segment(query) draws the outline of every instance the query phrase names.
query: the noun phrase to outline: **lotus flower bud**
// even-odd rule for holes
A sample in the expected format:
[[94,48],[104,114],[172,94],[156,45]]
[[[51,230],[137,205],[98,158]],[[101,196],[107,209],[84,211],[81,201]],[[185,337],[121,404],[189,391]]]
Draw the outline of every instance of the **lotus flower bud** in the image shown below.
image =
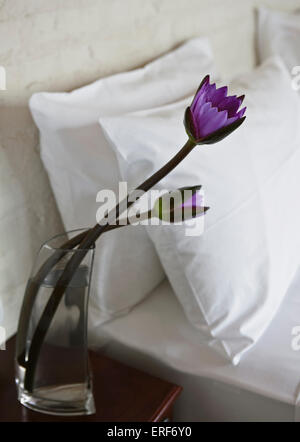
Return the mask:
[[227,96],[227,86],[216,88],[215,83],[210,85],[210,79],[208,74],[202,81],[196,93],[191,106],[186,109],[184,118],[184,122],[187,133],[191,141],[196,144],[212,144],[222,140],[241,125],[245,119],[244,115],[247,107],[245,107],[239,110],[245,96]]
[[161,220],[173,223],[185,221],[202,215],[210,208],[203,206],[203,198],[200,192],[201,186],[186,187],[180,188],[174,191],[168,192],[164,194],[156,200],[151,214]]

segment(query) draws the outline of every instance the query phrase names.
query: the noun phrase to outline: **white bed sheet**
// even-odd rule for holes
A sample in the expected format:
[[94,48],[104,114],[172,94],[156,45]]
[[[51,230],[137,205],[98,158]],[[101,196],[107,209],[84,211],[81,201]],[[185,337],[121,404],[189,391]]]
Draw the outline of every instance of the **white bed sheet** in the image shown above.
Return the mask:
[[[296,326],[300,326],[300,271],[299,271],[282,304],[279,312],[270,326],[254,348],[245,355],[238,366],[233,366],[206,345],[202,344],[199,332],[187,320],[168,282],[164,281],[152,294],[149,298],[136,307],[131,313],[91,331],[90,336],[92,346],[100,346],[104,342],[108,353],[150,372],[177,381],[183,385],[186,393],[177,413],[177,420],[200,420],[204,417],[208,420],[249,420],[261,418],[263,420],[298,420],[300,410],[294,405],[299,403],[300,391],[300,351],[295,351],[292,347],[292,331]],[[207,413],[208,403],[212,412]],[[205,397],[205,404],[200,401]]]

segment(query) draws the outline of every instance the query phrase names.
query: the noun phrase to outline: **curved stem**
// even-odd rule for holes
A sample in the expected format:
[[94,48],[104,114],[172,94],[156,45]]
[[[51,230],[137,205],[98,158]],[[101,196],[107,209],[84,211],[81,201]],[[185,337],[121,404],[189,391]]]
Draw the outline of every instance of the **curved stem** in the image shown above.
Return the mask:
[[66,266],[55,287],[41,316],[34,333],[28,353],[24,383],[25,390],[32,392],[36,365],[41,347],[53,317],[67,287],[75,272],[86,255],[89,249],[106,229],[117,220],[119,216],[137,200],[129,201],[131,195],[138,190],[147,191],[173,170],[191,151],[196,146],[193,142],[188,140],[181,150],[164,166],[153,175],[145,181],[118,204],[115,209],[111,210],[106,217],[104,225],[96,224],[85,236],[79,246],[78,253],[74,254]]
[[56,250],[53,255],[46,260],[32,279],[28,281],[23,301],[18,324],[18,331],[16,341],[16,356],[19,364],[25,366],[25,349],[31,311],[37,295],[40,285],[45,278],[54,266],[67,254],[69,250],[79,245],[87,233],[87,231],[84,231],[64,243],[59,250]]
[[[28,283],[25,292],[19,319],[18,324],[18,330],[16,340],[16,357],[19,364],[25,367],[26,363],[25,359],[26,353],[26,340],[30,319],[30,314],[41,284],[52,269],[68,252],[78,246],[88,232],[88,229],[67,241],[46,260],[32,279]],[[121,225],[107,226],[106,232],[123,226]]]

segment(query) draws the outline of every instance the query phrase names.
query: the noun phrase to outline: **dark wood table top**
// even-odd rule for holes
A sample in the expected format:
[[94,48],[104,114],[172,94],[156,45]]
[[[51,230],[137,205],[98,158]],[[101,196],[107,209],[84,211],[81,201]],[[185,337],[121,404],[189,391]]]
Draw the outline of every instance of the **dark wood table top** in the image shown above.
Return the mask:
[[90,416],[60,417],[39,413],[25,408],[18,402],[14,378],[14,358],[15,338],[11,338],[6,344],[6,350],[0,350],[0,421],[4,422],[57,421],[120,422],[124,421],[133,422],[156,422],[161,421],[170,409],[181,391],[181,387],[165,381],[123,364],[97,353],[90,351],[90,356],[93,373],[93,388],[96,407],[96,413]]

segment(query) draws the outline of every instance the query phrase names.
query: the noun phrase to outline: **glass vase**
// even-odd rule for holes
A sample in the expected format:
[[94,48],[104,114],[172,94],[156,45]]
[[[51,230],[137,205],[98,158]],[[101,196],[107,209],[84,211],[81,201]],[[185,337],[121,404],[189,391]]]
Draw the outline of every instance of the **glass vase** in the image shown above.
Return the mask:
[[[83,415],[95,413],[95,409],[92,390],[92,380],[88,356],[87,333],[87,320],[88,302],[94,255],[94,247],[86,250],[70,246],[78,243],[78,235],[84,236],[86,230],[81,229],[56,236],[42,245],[40,249],[30,278],[25,293],[18,326],[16,350],[16,382],[19,401],[25,406],[33,410],[49,414],[62,415]],[[85,256],[69,282],[65,284],[59,280],[71,258],[78,254]],[[61,290],[59,296],[53,296],[53,289],[58,285]]]

